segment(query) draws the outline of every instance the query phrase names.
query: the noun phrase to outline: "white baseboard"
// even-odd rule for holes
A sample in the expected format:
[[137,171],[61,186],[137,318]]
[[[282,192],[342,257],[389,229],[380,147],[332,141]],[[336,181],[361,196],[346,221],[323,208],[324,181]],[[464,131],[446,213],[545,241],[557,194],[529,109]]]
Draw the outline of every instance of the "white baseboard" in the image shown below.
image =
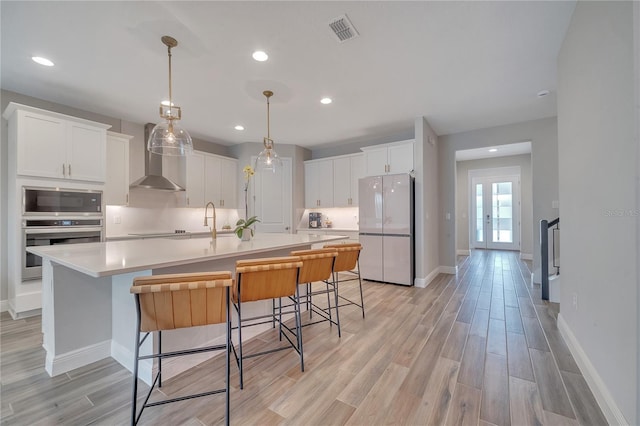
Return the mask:
[[439,273],[439,268],[436,268],[430,272],[425,278],[415,278],[414,281],[414,285],[419,288],[425,288],[436,278]]
[[[118,362],[130,371],[133,372],[134,362],[134,353],[127,348],[112,340],[111,343],[111,356]],[[138,377],[146,383],[146,384],[151,385],[153,375],[153,361],[149,359],[150,360],[143,360],[139,363],[138,372]],[[162,378],[165,378],[164,373]]]
[[533,260],[533,254],[529,253],[522,253],[521,251],[520,255],[520,259],[525,260]]
[[560,332],[583,375],[596,400],[609,424],[624,425],[628,425],[629,423],[620,410],[604,382],[591,362],[578,341],[561,314],[559,314],[557,320],[557,325]]
[[439,273],[449,274],[453,275],[457,275],[458,271],[458,266],[439,266]]
[[1,300],[0,303],[0,312],[5,312],[9,310],[9,301],[7,300]]
[[108,340],[98,343],[66,353],[55,356],[47,352],[45,364],[45,368],[49,375],[53,377],[75,369],[111,356],[111,340]]
[[456,254],[459,255],[464,255],[469,256],[470,254],[470,250],[460,250],[460,249],[456,251]]

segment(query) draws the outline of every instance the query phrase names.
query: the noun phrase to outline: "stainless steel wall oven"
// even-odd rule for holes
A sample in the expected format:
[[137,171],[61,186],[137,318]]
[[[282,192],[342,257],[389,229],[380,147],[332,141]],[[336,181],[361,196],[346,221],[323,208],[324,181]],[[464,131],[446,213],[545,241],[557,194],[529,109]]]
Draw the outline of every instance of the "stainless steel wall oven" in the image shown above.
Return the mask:
[[42,258],[26,251],[26,247],[37,246],[45,246],[63,244],[71,244],[95,242],[101,242],[103,230],[102,225],[102,219],[57,219],[53,220],[45,219],[24,219],[23,226],[22,279],[27,280],[40,279],[42,275]]
[[26,251],[26,247],[97,242],[101,242],[103,238],[103,229],[102,191],[92,190],[49,188],[23,186],[23,201],[22,234],[22,280],[40,279],[42,275],[42,258]]

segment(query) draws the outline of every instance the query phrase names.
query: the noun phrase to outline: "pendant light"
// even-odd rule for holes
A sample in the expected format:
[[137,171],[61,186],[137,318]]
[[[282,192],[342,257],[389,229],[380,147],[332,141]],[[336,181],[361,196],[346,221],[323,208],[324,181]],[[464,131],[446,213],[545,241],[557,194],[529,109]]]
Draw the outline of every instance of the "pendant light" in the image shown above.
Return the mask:
[[181,108],[172,104],[172,96],[171,49],[179,44],[177,40],[169,36],[163,36],[161,39],[162,43],[166,45],[168,49],[169,75],[169,101],[167,105],[163,104],[160,105],[160,115],[165,121],[158,124],[154,127],[150,134],[147,145],[148,151],[156,154],[168,156],[184,156],[192,153],[193,149],[193,145],[192,140],[189,134],[178,122],[181,118]]
[[255,171],[269,171],[275,173],[277,169],[282,167],[282,163],[280,158],[274,148],[274,143],[270,136],[270,103],[269,98],[274,95],[272,91],[264,91],[263,94],[267,99],[267,136],[263,139],[264,148],[257,157]]

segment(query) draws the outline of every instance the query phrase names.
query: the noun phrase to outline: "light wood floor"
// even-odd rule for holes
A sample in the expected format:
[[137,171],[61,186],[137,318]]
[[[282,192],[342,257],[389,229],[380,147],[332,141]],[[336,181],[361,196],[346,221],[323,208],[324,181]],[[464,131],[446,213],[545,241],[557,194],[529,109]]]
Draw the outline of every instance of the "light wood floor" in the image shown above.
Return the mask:
[[[538,286],[530,287],[528,267],[512,252],[474,251],[471,257],[461,257],[458,276],[439,275],[426,290],[365,282],[366,320],[355,306],[341,309],[342,339],[325,323],[304,328],[305,373],[300,373],[298,356],[290,350],[247,361],[245,372],[245,390],[239,390],[237,368],[232,368],[231,419],[232,425],[276,424],[325,425],[349,424],[360,425],[404,424],[409,425],[467,424],[480,425],[600,425],[607,424],[555,325],[554,310],[540,300]],[[14,321],[5,313],[1,316],[1,422],[6,425],[49,424],[127,424],[130,414],[131,374],[113,360],[105,360],[51,379],[44,370],[39,317]],[[218,395],[145,410],[141,424],[170,424],[205,425],[222,423],[223,397]],[[165,383],[161,392],[171,395],[185,390],[192,392],[220,386],[223,375],[223,360],[217,357]],[[266,332],[246,344],[245,349],[268,347],[277,335]],[[354,286],[341,289],[355,297]]]

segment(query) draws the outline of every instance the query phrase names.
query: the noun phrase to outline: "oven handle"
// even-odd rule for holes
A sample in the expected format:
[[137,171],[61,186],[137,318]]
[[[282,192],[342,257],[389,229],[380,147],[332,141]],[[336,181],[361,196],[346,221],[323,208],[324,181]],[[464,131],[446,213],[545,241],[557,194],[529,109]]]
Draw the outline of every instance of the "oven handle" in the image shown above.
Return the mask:
[[98,227],[84,227],[78,226],[80,227],[37,227],[23,228],[24,234],[50,234],[84,232],[97,232],[102,233],[104,228]]

